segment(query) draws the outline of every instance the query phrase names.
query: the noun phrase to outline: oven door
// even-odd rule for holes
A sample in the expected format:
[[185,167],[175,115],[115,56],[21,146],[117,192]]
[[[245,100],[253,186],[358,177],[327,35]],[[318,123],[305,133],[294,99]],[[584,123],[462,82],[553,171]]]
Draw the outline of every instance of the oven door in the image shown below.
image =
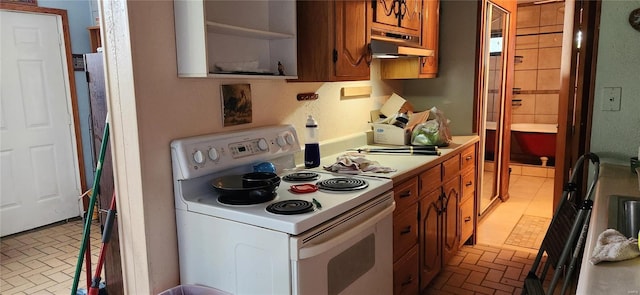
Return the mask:
[[305,295],[314,294],[330,295],[339,294],[392,294],[393,285],[392,244],[392,213],[395,207],[393,193],[389,192],[341,216],[330,222],[299,236],[291,238],[292,264],[292,288],[293,294]]

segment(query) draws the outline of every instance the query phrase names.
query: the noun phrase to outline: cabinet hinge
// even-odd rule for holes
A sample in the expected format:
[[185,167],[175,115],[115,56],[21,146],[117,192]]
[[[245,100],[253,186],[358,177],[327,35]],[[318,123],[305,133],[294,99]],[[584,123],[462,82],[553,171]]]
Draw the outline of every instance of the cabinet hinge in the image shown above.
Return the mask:
[[336,49],[334,49],[333,52],[333,62],[336,63],[338,59],[338,53]]

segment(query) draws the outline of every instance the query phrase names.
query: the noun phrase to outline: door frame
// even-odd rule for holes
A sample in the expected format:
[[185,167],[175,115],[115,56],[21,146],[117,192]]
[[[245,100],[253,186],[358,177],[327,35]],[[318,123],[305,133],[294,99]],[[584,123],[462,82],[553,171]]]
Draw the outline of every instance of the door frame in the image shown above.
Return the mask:
[[[479,134],[486,131],[480,129],[483,125],[479,120],[485,120],[483,112],[484,106],[484,101],[482,97],[483,81],[483,74],[484,70],[482,65],[485,34],[485,15],[487,2],[490,2],[509,13],[509,22],[507,31],[508,39],[508,46],[506,49],[506,59],[504,71],[504,105],[502,123],[497,124],[496,135],[502,132],[503,138],[499,154],[501,165],[500,170],[496,177],[499,177],[499,187],[496,188],[499,199],[504,202],[510,198],[509,193],[509,172],[511,141],[511,102],[513,94],[512,89],[513,89],[515,73],[514,68],[517,10],[517,2],[510,0],[484,0],[478,2],[478,26],[479,30],[478,37],[477,56],[479,56],[476,66],[476,82],[475,93],[476,93],[473,131]],[[493,202],[484,212],[489,212],[500,202]],[[480,215],[481,210],[481,204],[477,204],[476,209]],[[481,135],[481,140],[485,141],[485,136]],[[478,175],[483,173],[479,170]],[[477,177],[481,181],[481,177]]]
[[[554,182],[554,188],[553,213],[562,196],[564,184],[568,182],[571,170],[579,157],[590,151],[595,84],[601,8],[601,0],[570,0],[565,2],[565,11],[569,11],[568,5],[572,5],[572,20],[565,14],[564,32],[571,32],[570,36],[563,36],[563,41],[561,73],[561,84],[558,117],[558,127],[557,142],[565,142],[556,146],[556,162]],[[587,184],[588,169],[584,169],[582,178],[577,179],[579,190],[584,191]],[[582,41],[581,48],[577,50],[574,40],[579,30],[582,30]]]
[[[77,102],[77,98],[74,69],[72,63],[71,43],[70,39],[68,18],[66,10],[19,4],[0,2],[0,9],[11,11],[25,12],[37,14],[47,14],[60,16],[63,30],[64,46],[66,57],[66,62],[69,90],[70,96],[67,98],[71,104],[74,128],[74,133],[76,144],[76,152],[78,167],[77,167],[79,175],[81,192],[87,191],[86,181],[86,177],[84,169],[84,163],[79,116]],[[87,198],[83,198],[83,208],[85,212],[88,206],[88,202]]]

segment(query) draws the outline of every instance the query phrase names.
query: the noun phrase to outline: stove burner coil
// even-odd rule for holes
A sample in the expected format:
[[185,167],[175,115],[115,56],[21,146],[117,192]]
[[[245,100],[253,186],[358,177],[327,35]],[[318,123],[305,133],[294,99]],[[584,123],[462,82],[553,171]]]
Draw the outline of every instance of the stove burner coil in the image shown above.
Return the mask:
[[311,212],[315,209],[312,203],[304,200],[286,200],[270,204],[266,209],[268,211],[275,214],[291,215],[300,214]]
[[310,181],[315,180],[319,178],[319,174],[314,172],[296,172],[289,174],[282,177],[282,180],[289,181]]
[[340,178],[332,178],[320,181],[315,184],[321,189],[333,191],[351,191],[360,190],[368,187],[368,183],[365,180],[353,178],[342,177]]

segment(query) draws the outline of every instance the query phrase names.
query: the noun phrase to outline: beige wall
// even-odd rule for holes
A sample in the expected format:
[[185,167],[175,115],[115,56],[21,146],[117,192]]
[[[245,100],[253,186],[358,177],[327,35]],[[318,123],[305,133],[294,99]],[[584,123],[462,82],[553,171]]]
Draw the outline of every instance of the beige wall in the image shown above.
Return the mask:
[[[627,20],[631,12],[640,6],[640,0],[621,1],[611,0],[602,0],[602,6],[596,75],[591,136],[591,151],[598,154],[603,162],[610,162],[622,165],[628,166],[630,157],[637,156],[640,145],[640,81],[638,71],[640,67],[640,54],[638,54],[640,46],[640,33],[632,28]],[[620,111],[603,111],[601,105],[607,98],[603,93],[603,87],[621,87],[621,104]]]
[[[158,293],[179,283],[179,276],[174,205],[169,144],[175,138],[275,124],[292,123],[300,133],[308,114],[313,114],[319,122],[322,141],[369,130],[368,119],[370,110],[379,108],[394,90],[400,91],[401,82],[383,82],[378,79],[377,67],[374,62],[371,81],[340,83],[291,83],[275,80],[181,79],[177,77],[176,56],[172,1],[129,1],[103,1],[102,19],[104,30],[105,49],[108,71],[108,95],[111,116],[120,227],[122,235],[123,269],[126,290],[130,294]],[[222,126],[220,95],[220,85],[230,83],[250,83],[252,89],[253,123],[226,128]],[[340,99],[341,87],[371,85],[374,90],[370,98]],[[308,102],[297,102],[296,93],[317,92],[320,100]]]
[[465,135],[472,134],[474,111],[476,64],[477,35],[478,1],[441,0],[440,9],[439,54],[439,72],[437,78],[431,79],[424,79],[406,80],[404,87],[405,98],[413,104],[417,110],[426,110],[435,106],[443,111],[445,115],[451,122],[449,126],[453,135]]

